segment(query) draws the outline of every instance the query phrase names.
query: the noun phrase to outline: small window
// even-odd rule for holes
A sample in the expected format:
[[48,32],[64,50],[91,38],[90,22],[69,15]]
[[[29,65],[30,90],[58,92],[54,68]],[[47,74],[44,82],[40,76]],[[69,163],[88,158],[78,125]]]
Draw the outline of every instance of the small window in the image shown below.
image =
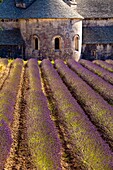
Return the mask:
[[57,38],[55,38],[55,50],[60,50],[60,40],[57,36]]
[[75,50],[78,51],[79,51],[79,35],[76,35],[75,38]]
[[38,50],[39,49],[39,45],[38,38],[35,38],[35,50]]

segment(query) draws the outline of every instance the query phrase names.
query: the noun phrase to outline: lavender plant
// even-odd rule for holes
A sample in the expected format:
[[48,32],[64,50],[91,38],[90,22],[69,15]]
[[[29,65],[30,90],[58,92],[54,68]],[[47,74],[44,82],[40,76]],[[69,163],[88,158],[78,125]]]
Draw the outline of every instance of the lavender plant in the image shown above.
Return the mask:
[[17,59],[13,60],[13,65],[23,65],[23,60],[19,58],[15,58]]
[[100,95],[96,92],[85,82],[74,72],[67,67],[61,60],[56,60],[55,63],[55,65],[59,73],[62,77],[65,82],[72,92],[78,101],[82,106],[92,121],[93,122],[100,128],[103,133],[104,136],[112,147],[113,147],[113,111],[113,107],[108,104]]
[[94,60],[93,63],[98,65],[103,68],[111,72],[113,72],[113,65],[110,64],[105,62],[106,61],[98,60]]
[[39,72],[38,63],[37,65],[37,60],[35,59],[30,59],[29,61],[28,59],[28,64],[27,64],[29,68],[28,70],[29,72],[29,80],[32,84],[31,85],[33,91],[33,89],[37,91],[38,89],[38,91],[41,90],[42,86],[41,88],[41,82],[40,84],[41,78]]
[[[100,135],[96,129],[90,121],[75,99],[74,99],[69,91],[62,81],[60,77],[56,71],[53,67],[49,60],[43,60],[42,63],[42,70],[45,78],[51,90],[52,94],[54,98],[59,112],[58,113],[59,121],[62,122],[61,125],[65,130],[65,134],[67,142],[71,144],[70,148],[74,154],[78,154],[79,155],[79,159],[82,161],[82,165],[85,165],[88,169],[109,170],[113,169],[113,165],[112,160],[113,159],[112,154],[109,147],[108,146],[102,139]],[[57,68],[59,71],[59,67],[64,71],[64,68],[63,64],[58,67]],[[62,76],[64,76],[69,73],[70,74],[69,72],[63,72]],[[71,77],[70,75],[69,79],[73,79],[72,75]],[[56,61],[56,65],[57,65],[59,61]]]
[[113,84],[113,74],[110,72],[102,68],[95,64],[90,61],[81,59],[79,62],[81,64],[85,67],[89,69],[89,70],[93,72],[107,81],[112,84]]
[[69,59],[67,63],[70,68],[74,71],[84,80],[92,87],[104,97],[109,103],[113,104],[113,86],[107,82],[97,75],[93,73],[87,69],[85,68],[79,63],[72,59]]
[[5,74],[6,71],[7,73],[8,65],[8,61],[9,60],[0,58],[0,79],[2,80]]
[[6,160],[9,155],[11,147],[12,142],[11,132],[12,134],[10,127],[13,121],[13,116],[14,108],[16,100],[17,92],[18,92],[18,88],[20,80],[21,73],[22,69],[22,65],[18,65],[18,62],[15,61],[15,64],[12,63],[12,68],[11,66],[10,74],[7,81],[5,82],[4,86],[1,91],[0,94],[0,169],[3,169],[4,165]]
[[30,150],[32,155],[33,161],[37,169],[45,170],[61,170],[61,158],[60,154],[61,150],[61,146],[60,141],[57,135],[57,131],[53,122],[50,116],[50,112],[47,105],[47,100],[41,88],[41,81],[39,73],[39,69],[37,64],[37,61],[32,59],[28,61],[28,70],[27,70],[29,81],[29,85],[30,89],[29,92],[29,96],[27,100],[28,104],[27,123],[27,130],[28,142]]
[[2,58],[0,58],[0,66],[7,66],[8,64],[8,59]]
[[0,119],[0,169],[2,170],[4,167],[5,162],[9,155],[12,142],[13,142],[12,139],[11,135],[11,131],[7,123],[2,119],[1,121]]
[[105,62],[107,62],[109,64],[113,64],[113,60],[109,59],[105,60]]
[[22,68],[23,65],[19,65],[18,62],[17,62],[14,66],[12,62],[12,64],[11,71],[10,69],[10,74],[7,80],[4,85],[3,89],[1,90],[0,97],[0,117],[5,119],[7,121],[11,123],[12,123],[13,119],[13,115],[14,107],[16,101],[16,97],[18,92],[19,85],[21,76]]

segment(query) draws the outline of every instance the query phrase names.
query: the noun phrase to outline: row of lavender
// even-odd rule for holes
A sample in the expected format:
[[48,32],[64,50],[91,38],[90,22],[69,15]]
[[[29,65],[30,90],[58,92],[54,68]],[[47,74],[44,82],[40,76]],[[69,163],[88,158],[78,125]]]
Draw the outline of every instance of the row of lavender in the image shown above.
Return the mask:
[[[6,59],[1,59],[0,57],[0,79],[2,79],[5,75],[6,70],[9,68],[10,64],[8,66],[8,60]],[[1,85],[1,81],[0,83]]]
[[54,124],[50,117],[50,112],[47,105],[47,100],[42,90],[41,82],[41,78],[39,72],[38,63],[37,65],[37,60],[33,59],[30,59],[27,64],[27,72],[29,84],[28,98],[27,100],[28,104],[27,123],[27,128],[28,144],[32,157],[34,165],[36,169],[45,170],[60,170],[61,168],[61,154],[60,156],[61,149],[61,145],[59,139],[57,135],[57,132]]
[[8,59],[2,58],[0,58],[0,66],[7,66],[8,64]]
[[101,94],[105,99],[106,100],[110,103],[113,104],[113,86],[109,83],[100,77],[89,70],[81,65],[81,64],[72,59],[69,59],[67,63],[70,68],[74,71],[85,81],[95,90]]
[[[101,60],[94,60],[93,63],[98,65],[99,66],[111,72],[113,72],[113,65],[111,64],[110,63],[108,59],[106,62]],[[107,64],[107,62],[108,62],[108,63]]]
[[65,65],[62,60],[57,60],[55,63],[55,65],[59,73],[63,78],[63,79],[68,87],[69,87],[71,91],[77,100],[82,106],[86,112],[92,122],[96,123],[95,124],[99,129],[107,140],[107,141],[113,149],[113,107],[108,104],[100,95],[96,92],[85,82],[74,72]]
[[[60,77],[56,71],[53,67],[49,60],[43,60],[41,65],[42,71],[47,82],[51,90],[52,94],[57,106],[59,122],[61,122],[61,129],[63,125],[63,127],[67,142],[70,144],[69,149],[70,147],[72,151],[75,155],[78,154],[79,159],[85,167],[86,169],[111,170],[113,169],[113,156],[108,145],[104,142],[99,133],[95,127],[90,121],[75,99],[74,99],[69,91],[62,81]],[[82,94],[84,91],[84,86],[85,84],[79,86],[79,81],[83,81],[77,77],[77,75],[75,79],[75,73],[72,73],[72,72],[62,61],[58,60],[54,63],[63,80],[67,80],[64,82],[68,82],[68,86],[72,85],[75,81],[77,90],[79,88],[81,92],[80,93],[81,95],[79,99],[81,98]],[[93,104],[93,108],[95,107],[94,106],[93,102],[88,99],[90,105]],[[85,98],[87,98],[87,95],[82,97],[84,97],[84,104],[86,103]],[[101,98],[98,94],[98,98],[100,102]],[[95,119],[97,120],[101,118],[100,117]],[[95,108],[94,110],[97,111],[98,109]],[[107,127],[106,127],[108,134],[109,134]],[[93,95],[95,97],[96,97],[94,93]],[[103,104],[107,104],[106,102]]]
[[[79,62],[79,63],[88,69],[96,74],[101,77],[105,80],[113,85],[113,73],[108,71],[109,70],[106,70],[103,68],[95,64],[94,63],[87,60],[85,60],[81,59]],[[110,68],[108,67],[107,67],[105,68]]]
[[113,65],[113,60],[109,59],[108,59],[105,61],[109,64]]
[[21,75],[23,63],[22,60],[18,59],[11,64],[10,74],[3,87],[1,91],[0,92],[0,169],[3,169],[4,165],[6,160],[9,155],[11,147],[12,141],[11,127],[13,120],[13,116],[14,108],[16,100],[16,98],[18,91]]

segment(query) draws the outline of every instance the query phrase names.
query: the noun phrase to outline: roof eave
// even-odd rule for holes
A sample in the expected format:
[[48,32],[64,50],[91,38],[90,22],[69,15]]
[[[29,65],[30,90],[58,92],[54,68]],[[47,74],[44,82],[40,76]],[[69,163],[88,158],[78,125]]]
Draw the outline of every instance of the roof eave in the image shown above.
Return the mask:
[[85,44],[90,45],[94,44],[92,45],[101,44],[113,44],[113,41],[107,42],[108,41],[104,42],[84,42],[84,40],[82,44],[84,45]]

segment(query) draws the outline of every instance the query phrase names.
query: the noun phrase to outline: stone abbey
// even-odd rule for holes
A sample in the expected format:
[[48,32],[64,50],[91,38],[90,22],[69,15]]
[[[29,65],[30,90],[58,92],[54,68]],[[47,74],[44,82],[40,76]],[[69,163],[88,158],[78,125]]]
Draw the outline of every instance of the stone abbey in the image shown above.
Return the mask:
[[3,0],[0,6],[0,56],[4,57],[13,58],[19,57],[21,58],[28,59],[32,57],[39,59],[48,58],[53,59],[60,58],[64,59],[73,58],[78,61],[80,58],[93,59],[104,59],[113,57],[113,4],[112,0],[74,0]]

